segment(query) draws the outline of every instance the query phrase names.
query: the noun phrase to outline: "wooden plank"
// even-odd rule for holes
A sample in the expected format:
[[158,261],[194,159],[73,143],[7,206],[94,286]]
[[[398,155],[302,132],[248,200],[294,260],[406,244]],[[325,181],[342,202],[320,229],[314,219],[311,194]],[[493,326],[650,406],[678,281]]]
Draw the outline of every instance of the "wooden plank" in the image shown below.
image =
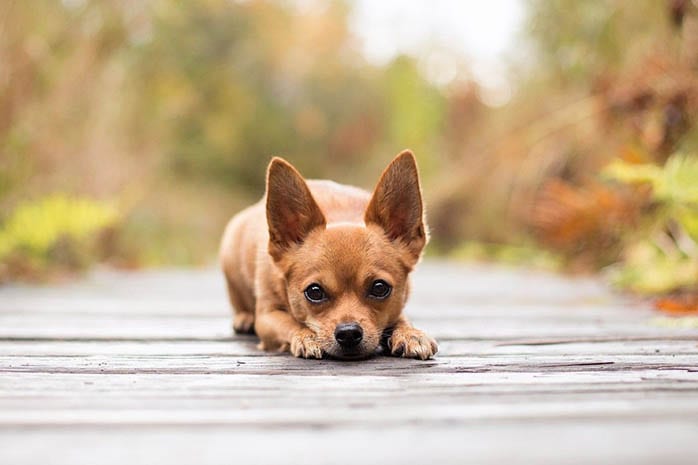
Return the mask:
[[[357,377],[346,374],[320,375],[311,378],[287,374],[275,376],[237,374],[210,374],[205,376],[162,374],[100,375],[68,374],[10,374],[11,379],[0,384],[0,412],[16,411],[9,417],[0,417],[10,424],[18,424],[17,415],[30,411],[65,410],[61,418],[69,424],[69,411],[79,410],[85,423],[91,414],[93,423],[101,423],[104,410],[163,410],[185,417],[195,410],[241,408],[245,410],[266,409],[300,410],[292,418],[302,418],[305,410],[349,409],[368,408],[378,412],[384,409],[395,410],[449,406],[467,409],[475,406],[490,405],[488,412],[507,404],[521,404],[537,410],[544,405],[563,405],[568,413],[578,408],[577,415],[587,416],[590,410],[588,406],[607,402],[634,406],[633,412],[640,417],[649,411],[690,415],[698,405],[698,376],[691,372],[664,372],[660,378],[648,370],[642,373],[546,372],[506,376],[502,373],[457,373],[445,378],[444,374],[396,377],[386,376]],[[594,415],[617,417],[617,412],[610,409],[597,411]],[[38,424],[38,416],[34,416],[31,424]],[[280,415],[278,422],[289,420]],[[375,422],[383,415],[376,413]],[[465,421],[464,413],[458,416]]]
[[319,370],[311,375],[300,372],[287,372],[271,375],[263,373],[252,374],[242,373],[191,374],[185,373],[126,373],[115,375],[88,373],[45,373],[13,372],[3,373],[0,379],[0,391],[3,395],[24,394],[36,395],[54,391],[68,393],[98,393],[121,392],[128,393],[151,392],[197,395],[211,395],[241,390],[274,390],[284,392],[303,392],[317,396],[318,403],[326,396],[342,395],[363,391],[376,393],[409,390],[439,390],[450,389],[457,392],[466,388],[470,391],[481,388],[485,391],[506,389],[555,390],[567,387],[571,390],[605,389],[612,385],[623,385],[630,389],[659,385],[680,387],[693,386],[698,379],[698,372],[683,370],[657,370],[648,368],[629,371],[588,371],[510,372],[496,371],[482,372],[430,373],[410,372],[397,376],[380,372],[368,372],[361,376]]
[[587,355],[569,355],[565,356],[504,354],[491,355],[449,356],[427,361],[415,361],[382,356],[359,362],[348,362],[328,360],[301,360],[280,354],[276,356],[235,355],[211,357],[207,355],[173,356],[164,355],[48,356],[0,356],[0,373],[17,372],[56,373],[101,373],[105,374],[138,373],[182,373],[197,374],[228,373],[269,374],[289,372],[301,372],[308,375],[330,369],[333,373],[360,376],[378,371],[388,374],[397,374],[416,371],[423,373],[446,373],[491,371],[512,372],[581,371],[628,371],[640,369],[677,370],[698,371],[698,354],[686,354],[610,355],[591,356]]
[[[104,377],[97,379],[84,375],[77,375],[84,385],[70,389],[71,381],[40,380],[43,386],[22,390],[7,385],[1,389],[0,410],[62,408],[93,410],[115,408],[153,408],[190,409],[195,407],[228,408],[232,405],[240,405],[246,408],[284,405],[288,407],[322,408],[334,405],[372,405],[409,407],[413,402],[422,405],[491,402],[503,403],[567,401],[579,404],[607,400],[624,400],[632,403],[662,399],[669,402],[690,401],[698,396],[698,380],[662,378],[658,379],[630,379],[626,376],[608,377],[603,381],[587,382],[590,373],[580,376],[576,373],[567,381],[533,383],[524,380],[486,384],[492,377],[457,376],[461,384],[430,382],[425,387],[409,379],[394,384],[384,377],[372,379],[372,384],[346,382],[342,379],[333,379],[330,393],[327,382],[324,386],[314,384],[303,390],[305,380],[298,376],[287,375],[286,381],[297,384],[292,387],[264,384],[262,379],[240,374],[241,385],[236,385],[230,377],[197,383],[195,389],[171,386],[167,389],[145,384],[147,379],[150,383],[169,382],[168,375],[132,375],[133,386],[122,387],[123,380],[111,383]],[[361,391],[352,390],[349,386],[361,386]],[[25,377],[16,380],[26,382]]]
[[[527,463],[559,465],[586,463],[617,465],[622,462],[637,465],[668,464],[690,464],[698,451],[695,439],[698,429],[695,424],[677,419],[659,420],[644,423],[616,422],[596,423],[573,420],[548,423],[529,421],[522,423],[485,422],[456,428],[450,425],[422,427],[418,424],[404,424],[390,428],[376,430],[359,426],[324,429],[315,427],[310,435],[305,426],[282,429],[232,428],[228,426],[193,428],[185,425],[176,427],[27,429],[4,432],[0,437],[0,450],[5,463],[21,465],[47,462],[53,465],[124,465],[194,463],[202,465],[239,463],[251,465],[267,465],[271,463],[334,464],[356,463],[356,454],[348,453],[347,446],[360,449],[360,458],[368,463],[399,463],[404,465],[434,463],[444,465],[470,463],[482,464]],[[51,457],[43,462],[37,459],[42,455]]]
[[136,426],[165,425],[218,426],[222,425],[279,428],[312,424],[317,428],[361,426],[372,428],[386,428],[418,422],[425,427],[441,424],[461,425],[484,421],[526,422],[535,419],[542,421],[575,420],[582,421],[613,419],[623,421],[649,421],[658,418],[679,420],[686,417],[698,414],[698,395],[686,398],[650,399],[640,397],[627,399],[616,396],[595,396],[582,402],[577,399],[541,398],[524,401],[520,398],[507,402],[505,398],[476,402],[469,398],[467,403],[452,397],[449,403],[435,403],[423,402],[382,403],[379,399],[354,401],[334,401],[321,406],[316,403],[299,401],[294,404],[235,400],[189,403],[185,398],[174,402],[158,402],[147,398],[133,408],[114,402],[111,406],[85,407],[76,399],[64,408],[47,403],[38,408],[6,408],[0,411],[0,426],[30,427],[43,426]]
[[[143,340],[139,341],[83,340],[0,340],[0,356],[21,355],[40,356],[59,355],[82,356],[107,355],[165,355],[170,356],[187,355],[210,356],[251,355],[262,356],[267,354],[257,349],[257,341],[255,337],[239,336],[234,338],[221,340],[197,340],[189,341],[167,340],[163,341]],[[440,342],[440,351],[438,358],[458,356],[509,354],[534,355],[558,355],[565,356],[573,354],[596,355],[609,355],[698,354],[698,341],[691,337],[675,340],[656,339],[620,340],[567,341],[558,339],[543,341],[537,339],[504,341],[486,340],[445,340]]]

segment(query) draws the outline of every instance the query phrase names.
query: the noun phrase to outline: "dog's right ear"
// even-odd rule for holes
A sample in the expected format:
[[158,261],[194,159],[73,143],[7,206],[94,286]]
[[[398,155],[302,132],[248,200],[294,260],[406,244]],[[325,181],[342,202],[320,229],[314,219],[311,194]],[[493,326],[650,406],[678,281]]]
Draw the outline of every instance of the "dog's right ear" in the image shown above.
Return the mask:
[[279,261],[284,252],[294,245],[302,243],[305,238],[313,229],[325,226],[326,222],[325,217],[314,199],[305,181],[300,174],[291,164],[280,158],[274,157],[268,167],[266,189],[266,213],[269,232],[269,253],[275,261]]
[[419,175],[415,157],[411,151],[405,150],[396,156],[383,173],[375,189],[365,213],[365,223],[379,225],[391,241],[399,241],[405,246],[412,256],[414,263],[418,260],[428,239],[427,229],[424,217],[423,204]]

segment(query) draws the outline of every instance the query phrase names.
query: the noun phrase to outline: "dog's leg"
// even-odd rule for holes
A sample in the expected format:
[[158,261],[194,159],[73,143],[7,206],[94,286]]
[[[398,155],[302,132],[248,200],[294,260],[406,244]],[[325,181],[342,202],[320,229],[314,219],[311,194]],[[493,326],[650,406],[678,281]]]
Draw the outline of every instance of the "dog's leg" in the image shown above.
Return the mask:
[[393,328],[392,333],[387,341],[387,347],[391,355],[400,357],[415,358],[425,360],[433,357],[438,352],[438,346],[435,340],[422,331],[414,328],[404,316],[401,317]]
[[241,334],[255,334],[255,319],[253,298],[246,294],[244,290],[237,288],[231,280],[226,276],[226,282],[230,301],[233,308],[234,317],[233,320],[233,328],[236,333]]
[[257,334],[260,338],[260,349],[270,351],[290,351],[293,356],[305,358],[322,358],[323,353],[314,333],[309,329],[299,323],[287,312],[279,310],[262,310],[258,308],[257,319],[255,325]]

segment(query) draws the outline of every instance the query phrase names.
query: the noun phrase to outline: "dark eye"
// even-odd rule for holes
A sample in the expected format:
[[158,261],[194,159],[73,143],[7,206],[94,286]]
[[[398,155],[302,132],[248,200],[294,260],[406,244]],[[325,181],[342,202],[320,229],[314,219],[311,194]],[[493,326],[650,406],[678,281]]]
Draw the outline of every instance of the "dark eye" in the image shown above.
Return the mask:
[[388,283],[383,280],[375,280],[372,284],[369,290],[369,297],[382,300],[386,298],[390,295],[392,288]]
[[327,300],[327,296],[325,292],[321,286],[316,283],[312,283],[305,289],[304,294],[307,300],[313,303],[321,303]]

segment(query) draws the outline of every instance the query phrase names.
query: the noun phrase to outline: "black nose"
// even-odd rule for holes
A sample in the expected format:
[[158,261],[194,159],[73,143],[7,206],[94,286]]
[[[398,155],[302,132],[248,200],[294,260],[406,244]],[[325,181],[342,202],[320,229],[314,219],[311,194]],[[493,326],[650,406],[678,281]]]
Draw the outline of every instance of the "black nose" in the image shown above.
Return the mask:
[[347,349],[356,347],[361,341],[363,337],[363,331],[361,327],[358,323],[353,322],[351,323],[344,323],[337,325],[334,334],[335,338],[342,348]]

